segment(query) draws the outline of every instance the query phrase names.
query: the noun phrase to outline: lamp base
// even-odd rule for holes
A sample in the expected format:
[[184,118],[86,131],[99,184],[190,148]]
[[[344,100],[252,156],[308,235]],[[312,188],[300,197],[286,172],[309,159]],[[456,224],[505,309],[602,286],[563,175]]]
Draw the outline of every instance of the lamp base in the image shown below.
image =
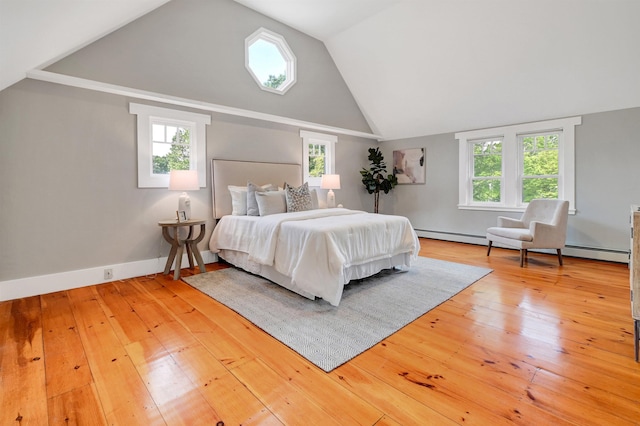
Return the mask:
[[336,207],[335,200],[335,195],[333,191],[333,190],[330,189],[327,194],[327,208],[334,208]]
[[184,211],[187,220],[191,219],[191,214],[190,199],[187,193],[184,192],[180,195],[179,200],[178,211]]

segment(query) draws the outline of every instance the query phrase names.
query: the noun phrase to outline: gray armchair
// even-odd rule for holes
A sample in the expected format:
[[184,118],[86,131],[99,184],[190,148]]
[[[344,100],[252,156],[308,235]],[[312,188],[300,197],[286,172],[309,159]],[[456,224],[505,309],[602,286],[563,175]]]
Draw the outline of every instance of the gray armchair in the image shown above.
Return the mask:
[[565,246],[567,227],[569,202],[564,200],[544,199],[534,199],[528,205],[521,219],[519,220],[506,217],[498,217],[498,226],[487,229],[486,237],[488,241],[487,257],[489,255],[494,241],[502,244],[520,249],[520,266],[522,267],[527,256],[527,249],[556,249],[560,266],[563,265],[561,250]]

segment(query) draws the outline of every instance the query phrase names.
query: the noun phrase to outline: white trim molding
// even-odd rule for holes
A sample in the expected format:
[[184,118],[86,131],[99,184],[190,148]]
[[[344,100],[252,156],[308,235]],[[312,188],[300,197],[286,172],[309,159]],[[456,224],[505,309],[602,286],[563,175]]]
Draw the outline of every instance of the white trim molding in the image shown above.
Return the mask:
[[[112,265],[107,265],[86,269],[44,275],[4,281],[0,281],[0,302],[10,300],[61,291],[119,280],[155,274],[163,272],[168,257],[160,257],[158,258]],[[201,252],[204,263],[213,263],[218,261],[217,255],[208,250]],[[112,279],[104,280],[104,269],[110,269],[114,272]],[[184,252],[181,267],[186,269],[189,265],[187,254]]]
[[[602,248],[578,246],[567,245],[562,250],[563,256],[575,257],[588,259],[624,263],[629,263],[629,256],[627,251]],[[438,240],[486,246],[487,242],[486,237],[466,234],[421,230],[416,230],[416,234],[420,237]],[[530,250],[536,252],[545,253],[553,255],[554,263],[557,264],[556,258],[557,254],[555,250],[541,249]],[[519,257],[519,253],[514,248],[499,244],[495,244],[494,247],[509,249],[514,250],[513,257]]]
[[153,101],[207,111],[211,111],[236,116],[276,123],[325,132],[333,133],[378,140],[383,139],[380,135],[347,129],[320,124],[296,119],[243,109],[178,97],[155,92],[146,91],[66,75],[40,70],[32,70],[27,72],[27,77],[32,79],[79,88],[139,99]]

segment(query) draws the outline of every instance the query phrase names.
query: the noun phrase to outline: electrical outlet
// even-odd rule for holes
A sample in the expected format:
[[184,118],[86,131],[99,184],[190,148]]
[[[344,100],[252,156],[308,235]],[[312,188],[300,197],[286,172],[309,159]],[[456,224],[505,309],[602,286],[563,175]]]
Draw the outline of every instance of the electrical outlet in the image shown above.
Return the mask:
[[104,280],[109,280],[113,279],[113,269],[109,268],[108,269],[104,269]]

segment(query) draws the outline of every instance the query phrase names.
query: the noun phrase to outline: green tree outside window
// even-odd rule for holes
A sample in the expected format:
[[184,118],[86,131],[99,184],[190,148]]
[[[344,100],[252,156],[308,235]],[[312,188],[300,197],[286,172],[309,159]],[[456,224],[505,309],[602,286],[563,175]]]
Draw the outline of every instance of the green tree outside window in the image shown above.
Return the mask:
[[262,84],[264,85],[264,86],[276,89],[284,82],[286,78],[286,74],[281,74],[277,77],[274,75],[269,75],[268,80]]
[[523,155],[523,171],[522,194],[522,201],[527,203],[536,198],[545,198],[558,199],[559,163],[559,135],[555,133],[544,135],[535,135],[527,136],[522,139]]
[[502,142],[499,140],[489,140],[473,143],[473,176],[472,180],[473,198],[474,202],[501,202],[501,196],[502,156]]
[[326,173],[325,163],[326,155],[326,146],[322,144],[309,144],[309,177],[320,177]]
[[172,140],[169,152],[165,156],[155,155],[153,157],[153,174],[169,174],[170,170],[190,170],[190,133],[188,129],[179,128]]

